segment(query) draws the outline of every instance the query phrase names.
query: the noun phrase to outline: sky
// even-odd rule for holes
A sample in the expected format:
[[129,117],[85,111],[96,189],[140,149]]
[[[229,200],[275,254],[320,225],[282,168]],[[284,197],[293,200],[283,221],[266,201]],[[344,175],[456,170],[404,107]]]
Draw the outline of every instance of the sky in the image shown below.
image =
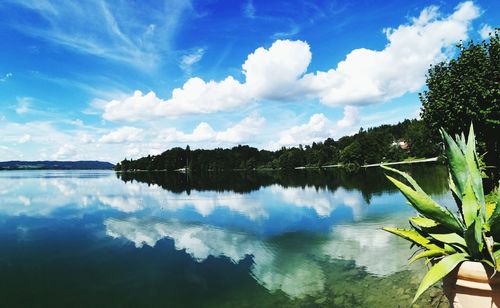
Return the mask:
[[97,1],[2,0],[0,8],[0,160],[103,160],[115,163],[123,159],[158,154],[171,147],[212,148],[245,144],[270,150],[321,141],[330,137],[337,139],[365,128],[418,118],[421,106],[417,93],[425,91],[425,75],[431,65],[455,57],[459,41],[486,39],[500,21],[500,1],[494,1],[287,1],[233,0]]

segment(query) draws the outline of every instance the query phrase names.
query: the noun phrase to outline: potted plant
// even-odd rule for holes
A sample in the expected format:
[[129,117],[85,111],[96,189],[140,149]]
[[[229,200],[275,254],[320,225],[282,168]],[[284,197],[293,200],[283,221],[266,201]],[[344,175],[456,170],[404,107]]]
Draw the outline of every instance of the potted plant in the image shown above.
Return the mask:
[[495,197],[495,201],[491,203],[485,202],[482,179],[482,174],[476,149],[474,132],[471,126],[467,140],[463,134],[454,140],[442,129],[441,132],[444,142],[450,178],[449,183],[450,189],[457,204],[457,210],[451,210],[440,205],[424,192],[412,177],[405,173],[386,166],[381,167],[400,177],[401,181],[391,176],[385,175],[401,192],[419,214],[409,219],[411,229],[382,228],[409,241],[420,249],[409,261],[411,263],[419,259],[425,258],[431,267],[422,280],[412,303],[427,289],[442,279],[444,280],[444,290],[450,301],[456,307],[500,307],[500,274],[496,275],[500,267],[500,193]]

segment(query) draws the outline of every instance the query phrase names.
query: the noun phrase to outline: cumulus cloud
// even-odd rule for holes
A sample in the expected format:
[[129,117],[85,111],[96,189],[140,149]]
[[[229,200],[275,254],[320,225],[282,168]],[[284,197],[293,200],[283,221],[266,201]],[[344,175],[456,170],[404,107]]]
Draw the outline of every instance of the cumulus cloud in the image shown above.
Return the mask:
[[216,133],[213,129],[209,124],[205,122],[201,122],[191,133],[185,133],[174,128],[169,128],[163,131],[160,138],[166,141],[171,142],[197,142],[209,140],[215,138]]
[[152,91],[144,95],[141,91],[135,91],[133,96],[120,100],[113,100],[107,103],[104,108],[103,118],[107,120],[118,120],[135,121],[167,116],[176,116],[188,114],[207,113],[234,108],[245,104],[250,100],[242,84],[231,76],[220,82],[211,81],[206,82],[200,78],[196,77],[190,79],[180,88],[174,89],[172,93],[172,98],[168,100],[162,100]]
[[225,130],[217,133],[216,140],[222,142],[237,143],[242,142],[258,134],[266,122],[264,118],[257,114],[253,114],[243,119],[241,122],[240,122],[233,126],[232,126]]
[[388,28],[384,30],[388,43],[383,50],[379,51],[362,48],[354,50],[347,55],[344,61],[340,62],[335,69],[324,72],[317,72],[313,74],[308,74],[301,80],[306,88],[316,92],[321,102],[328,105],[345,104],[363,104],[383,101],[400,96],[406,93],[418,91],[423,85],[425,81],[425,74],[428,69],[429,65],[445,59],[448,49],[461,40],[467,38],[467,32],[471,21],[479,16],[479,9],[471,2],[464,2],[457,7],[454,13],[446,17],[441,17],[437,8],[433,6],[423,10],[419,17],[412,19],[410,24],[400,26],[396,28]]
[[325,135],[329,135],[332,125],[331,121],[322,113],[312,115],[307,123],[300,125],[294,126],[280,133],[280,137],[276,145],[286,145],[309,144],[313,142],[318,142],[323,140]]
[[484,24],[478,32],[483,40],[489,38],[490,34],[494,33],[494,29],[489,25],[488,24]]
[[173,90],[171,98],[166,100],[158,98],[153,91],[143,95],[140,91],[136,91],[133,96],[123,99],[110,101],[105,104],[103,117],[108,120],[127,120],[131,121],[168,116],[225,111],[259,100],[294,101],[309,99],[316,99],[327,105],[351,105],[377,103],[401,96],[409,92],[416,92],[424,85],[426,72],[430,64],[446,59],[454,45],[461,40],[466,39],[471,21],[480,16],[479,8],[469,0],[458,5],[453,13],[443,17],[436,6],[432,6],[424,9],[418,17],[410,19],[408,23],[397,27],[383,29],[388,42],[383,50],[374,50],[361,48],[351,51],[336,67],[326,71],[307,72],[312,56],[309,45],[304,41],[277,40],[267,49],[261,46],[248,56],[241,68],[246,81],[241,82],[230,76],[221,81],[205,81],[197,77],[191,78],[181,87]]
[[143,131],[142,129],[133,127],[126,126],[118,129],[112,132],[102,136],[99,140],[99,142],[104,143],[119,143],[139,141],[141,140]]
[[259,133],[265,123],[265,119],[258,114],[254,113],[244,119],[240,122],[230,127],[223,131],[215,131],[207,122],[202,122],[196,126],[191,133],[187,133],[180,131],[175,128],[169,128],[160,133],[159,141],[176,142],[199,142],[203,141],[208,142],[218,142],[237,143],[245,141]]
[[269,49],[261,47],[249,55],[242,67],[246,78],[245,86],[252,96],[259,99],[284,100],[293,100],[298,98],[303,90],[296,89],[297,83],[299,79],[306,71],[312,57],[309,45],[304,41],[276,40]]
[[358,123],[359,119],[359,112],[358,108],[351,106],[348,106],[344,107],[344,116],[337,124],[339,128],[342,128],[351,127]]
[[333,136],[337,136],[343,133],[349,132],[350,129],[359,123],[359,113],[357,107],[349,106],[345,106],[343,114],[344,114],[343,118],[336,122],[330,120],[322,113],[312,115],[307,123],[293,126],[282,131],[279,135],[279,139],[268,146],[267,148],[276,149],[282,146],[295,146],[299,144],[309,144],[322,141],[327,138]]

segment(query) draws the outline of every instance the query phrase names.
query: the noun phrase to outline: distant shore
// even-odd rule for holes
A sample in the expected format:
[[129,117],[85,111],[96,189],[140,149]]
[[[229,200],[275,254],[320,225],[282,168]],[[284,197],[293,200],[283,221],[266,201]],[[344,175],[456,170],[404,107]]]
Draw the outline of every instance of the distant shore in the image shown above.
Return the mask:
[[0,163],[0,170],[111,170],[116,166],[108,162],[100,161],[4,161]]
[[[359,166],[363,168],[375,167],[383,165],[397,165],[410,164],[421,163],[434,162],[438,161],[438,157],[432,157],[434,158],[419,159],[409,160],[394,162],[383,162],[375,164],[370,164]],[[340,168],[344,166],[341,164],[330,164],[332,165],[314,166],[302,166],[296,167],[292,170],[315,170],[333,168]],[[253,169],[241,169],[221,170],[224,171],[277,171],[284,170],[281,168],[255,168]],[[124,171],[122,170],[115,171],[120,173],[123,172],[169,172],[166,170],[147,170],[136,169]],[[187,172],[186,168],[182,168],[172,171],[175,172],[185,173]],[[216,170],[206,170],[209,172],[212,172]]]

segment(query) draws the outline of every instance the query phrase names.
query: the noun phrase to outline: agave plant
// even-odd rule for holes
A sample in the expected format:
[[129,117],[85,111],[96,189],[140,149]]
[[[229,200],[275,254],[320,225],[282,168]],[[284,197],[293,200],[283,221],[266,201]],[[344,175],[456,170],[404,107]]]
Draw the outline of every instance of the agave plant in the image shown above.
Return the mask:
[[418,216],[409,219],[411,229],[383,228],[383,229],[407,240],[420,249],[408,262],[412,263],[425,257],[431,266],[429,271],[424,277],[413,300],[413,303],[427,289],[451,272],[462,262],[467,260],[481,262],[493,268],[493,276],[500,268],[500,192],[494,203],[486,204],[485,199],[479,158],[476,152],[476,148],[474,131],[472,125],[467,140],[463,134],[453,139],[442,129],[441,133],[444,141],[450,176],[449,185],[458,208],[456,212],[440,205],[424,192],[412,177],[405,173],[386,166],[381,166],[386,170],[398,175],[408,183],[406,184],[386,174],[387,178],[402,192],[412,207],[418,212]]

